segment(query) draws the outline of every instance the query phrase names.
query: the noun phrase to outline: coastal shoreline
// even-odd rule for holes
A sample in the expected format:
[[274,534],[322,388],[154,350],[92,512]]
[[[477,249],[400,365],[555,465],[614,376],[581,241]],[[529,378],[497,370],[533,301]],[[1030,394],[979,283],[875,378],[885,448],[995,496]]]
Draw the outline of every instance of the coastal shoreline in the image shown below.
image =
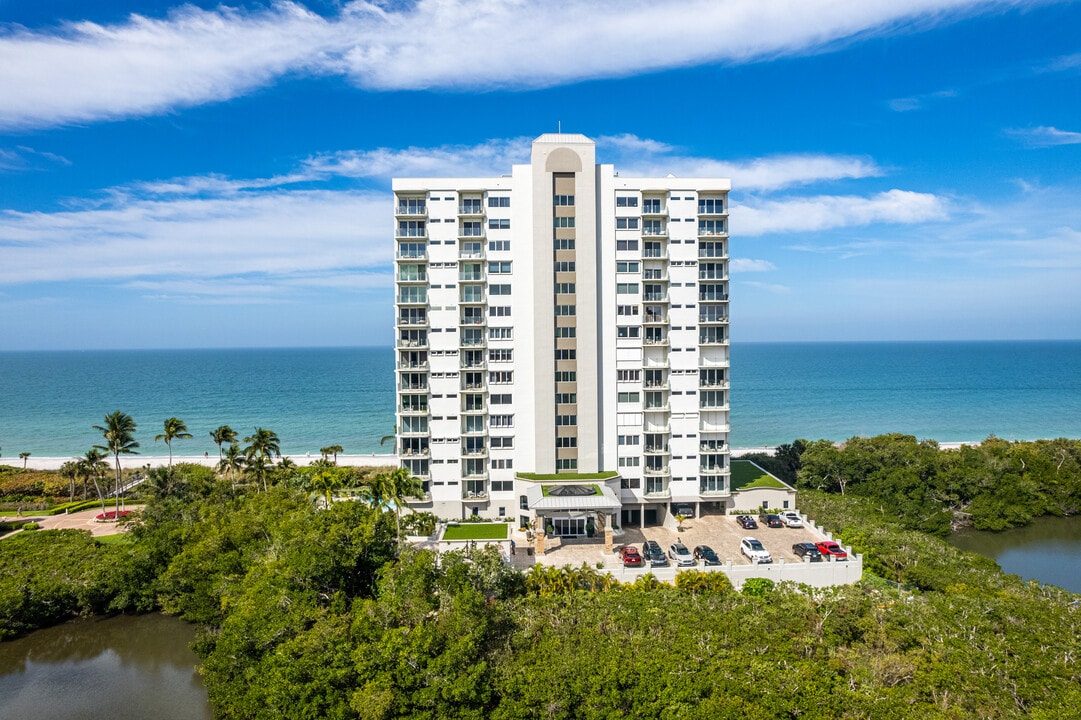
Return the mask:
[[[374,466],[397,466],[398,460],[392,453],[375,453],[371,454],[338,454],[337,465],[353,467]],[[162,467],[169,464],[168,456],[125,455],[121,460],[122,468],[133,469],[145,467]],[[77,459],[73,457],[35,457],[31,456],[26,459],[25,468],[36,470],[57,470],[66,462]],[[204,456],[185,456],[175,455],[172,460],[173,464],[188,463],[212,467],[216,466],[220,459],[216,455]],[[731,448],[731,458],[737,458],[756,453],[773,453],[777,447],[769,446]],[[319,459],[318,455],[307,455],[303,456],[287,455],[297,466],[307,466]],[[964,445],[978,445],[981,441],[938,442],[941,449],[956,449]],[[23,459],[16,457],[0,457],[0,465],[19,468],[23,467]],[[112,457],[108,458],[112,465]]]

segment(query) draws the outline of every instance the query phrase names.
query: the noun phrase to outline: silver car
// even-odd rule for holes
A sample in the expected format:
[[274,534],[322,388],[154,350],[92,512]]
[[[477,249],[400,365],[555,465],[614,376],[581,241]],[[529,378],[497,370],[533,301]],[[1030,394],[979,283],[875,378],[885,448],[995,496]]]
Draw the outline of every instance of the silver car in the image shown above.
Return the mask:
[[696,562],[691,552],[684,544],[678,542],[671,545],[669,549],[669,557],[674,561],[677,566],[687,567],[696,565]]
[[760,541],[752,537],[743,537],[740,544],[741,553],[750,559],[753,563],[771,563],[772,559],[770,554],[764,547]]

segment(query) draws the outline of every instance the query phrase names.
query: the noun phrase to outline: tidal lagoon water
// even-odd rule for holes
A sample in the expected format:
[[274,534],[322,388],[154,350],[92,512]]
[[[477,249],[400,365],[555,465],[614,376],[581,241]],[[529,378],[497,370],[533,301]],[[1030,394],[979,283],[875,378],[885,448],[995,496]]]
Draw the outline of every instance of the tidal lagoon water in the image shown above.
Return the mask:
[[83,620],[43,629],[22,638],[0,643],[0,718],[27,720],[142,720],[167,717],[171,720],[210,720],[214,717],[201,679],[195,669],[200,660],[188,646],[195,636],[195,627],[172,617],[154,614]]
[[960,549],[981,554],[995,560],[1006,572],[1047,584],[1055,585],[1081,595],[1081,517],[1058,518],[1054,517],[1042,517],[1027,526],[996,533],[969,530],[953,534],[949,541]]

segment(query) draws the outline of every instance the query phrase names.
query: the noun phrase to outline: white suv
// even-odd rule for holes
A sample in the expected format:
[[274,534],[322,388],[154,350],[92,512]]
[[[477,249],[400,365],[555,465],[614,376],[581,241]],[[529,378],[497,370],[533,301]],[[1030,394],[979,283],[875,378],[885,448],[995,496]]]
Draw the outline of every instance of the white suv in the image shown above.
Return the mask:
[[750,559],[753,563],[771,563],[772,559],[770,554],[764,547],[760,541],[752,537],[743,537],[740,544],[741,553]]

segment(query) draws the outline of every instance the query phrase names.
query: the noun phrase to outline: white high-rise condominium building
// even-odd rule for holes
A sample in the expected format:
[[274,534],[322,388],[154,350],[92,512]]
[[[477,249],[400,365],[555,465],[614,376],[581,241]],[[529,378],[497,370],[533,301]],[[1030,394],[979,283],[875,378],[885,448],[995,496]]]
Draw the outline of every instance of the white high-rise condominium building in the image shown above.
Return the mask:
[[583,534],[601,524],[650,525],[690,505],[695,513],[729,503],[728,180],[715,178],[634,178],[618,176],[612,165],[595,165],[595,143],[580,134],[545,134],[533,141],[531,162],[502,177],[398,179],[394,180],[397,440],[401,464],[424,483],[425,495],[411,504],[444,517],[509,517],[525,525],[538,518],[561,534]]

